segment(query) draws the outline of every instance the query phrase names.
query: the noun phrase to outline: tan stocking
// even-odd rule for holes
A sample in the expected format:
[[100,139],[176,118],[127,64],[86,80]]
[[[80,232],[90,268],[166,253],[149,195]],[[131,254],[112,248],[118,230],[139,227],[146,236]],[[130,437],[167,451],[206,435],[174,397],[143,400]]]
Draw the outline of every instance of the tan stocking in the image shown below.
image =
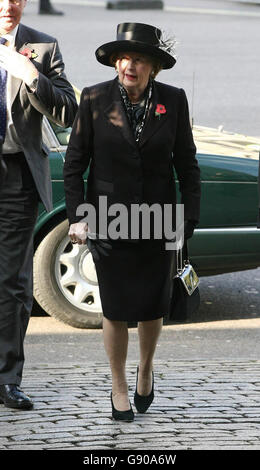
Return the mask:
[[128,329],[127,322],[111,321],[104,317],[103,322],[103,331],[104,345],[110,364],[112,379],[112,395],[114,407],[121,412],[129,409],[128,387],[125,370],[127,356],[128,342]]
[[149,321],[139,322],[138,325],[139,342],[140,352],[140,359],[137,390],[138,394],[144,396],[148,395],[151,391],[152,385],[152,375],[151,373],[153,369],[153,359],[157,343],[162,327],[163,321],[163,317],[155,320]]

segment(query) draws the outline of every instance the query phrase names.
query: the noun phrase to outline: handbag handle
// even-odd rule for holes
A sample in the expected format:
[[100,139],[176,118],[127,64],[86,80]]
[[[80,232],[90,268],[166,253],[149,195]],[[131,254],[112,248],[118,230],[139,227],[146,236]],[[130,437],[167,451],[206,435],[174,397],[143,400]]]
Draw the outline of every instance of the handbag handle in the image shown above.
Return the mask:
[[187,240],[185,240],[182,248],[178,249],[176,254],[177,266],[177,272],[182,272],[185,264],[189,263],[188,250]]
[[189,262],[188,249],[188,244],[186,239],[184,242],[184,244],[182,250],[183,251],[184,259],[184,263],[187,262]]

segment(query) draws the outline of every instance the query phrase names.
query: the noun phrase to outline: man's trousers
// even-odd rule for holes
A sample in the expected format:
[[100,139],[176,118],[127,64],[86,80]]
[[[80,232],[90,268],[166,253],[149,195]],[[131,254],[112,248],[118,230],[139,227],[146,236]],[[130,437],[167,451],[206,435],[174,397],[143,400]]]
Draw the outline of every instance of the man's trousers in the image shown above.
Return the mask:
[[24,361],[24,339],[31,312],[33,299],[32,275],[33,259],[33,232],[37,217],[38,209],[38,194],[29,168],[23,153],[9,155],[3,155],[4,160],[7,166],[7,175],[0,189],[0,384],[21,384]]

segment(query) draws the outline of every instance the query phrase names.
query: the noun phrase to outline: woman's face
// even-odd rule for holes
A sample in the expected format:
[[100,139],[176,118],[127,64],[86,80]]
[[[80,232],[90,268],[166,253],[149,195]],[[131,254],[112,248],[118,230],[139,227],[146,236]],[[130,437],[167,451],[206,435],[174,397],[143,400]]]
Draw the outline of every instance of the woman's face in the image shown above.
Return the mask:
[[117,68],[120,83],[125,87],[127,91],[134,93],[142,93],[145,89],[148,83],[150,75],[153,69],[153,66],[148,56],[140,53],[130,52],[125,53],[121,53],[116,61],[116,70]]

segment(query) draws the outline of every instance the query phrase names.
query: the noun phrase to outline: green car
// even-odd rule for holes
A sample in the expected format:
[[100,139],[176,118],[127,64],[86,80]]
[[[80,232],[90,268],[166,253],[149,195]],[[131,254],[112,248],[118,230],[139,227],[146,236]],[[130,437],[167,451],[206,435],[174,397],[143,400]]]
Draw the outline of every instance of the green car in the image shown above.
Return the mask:
[[[196,126],[193,130],[197,149],[197,156],[201,170],[202,190],[201,218],[200,223],[189,243],[190,259],[198,274],[204,276],[257,268],[260,264],[260,231],[257,227],[258,211],[258,159],[260,147],[260,139],[250,138],[236,134],[225,133],[219,130]],[[86,245],[71,244],[68,235],[68,222],[66,216],[63,181],[63,163],[71,129],[64,129],[54,126],[44,119],[43,134],[45,143],[50,149],[50,163],[52,176],[54,209],[48,214],[41,204],[35,232],[34,278],[34,298],[46,313],[72,326],[80,328],[99,328],[102,324],[102,310],[95,268],[92,257]]]

